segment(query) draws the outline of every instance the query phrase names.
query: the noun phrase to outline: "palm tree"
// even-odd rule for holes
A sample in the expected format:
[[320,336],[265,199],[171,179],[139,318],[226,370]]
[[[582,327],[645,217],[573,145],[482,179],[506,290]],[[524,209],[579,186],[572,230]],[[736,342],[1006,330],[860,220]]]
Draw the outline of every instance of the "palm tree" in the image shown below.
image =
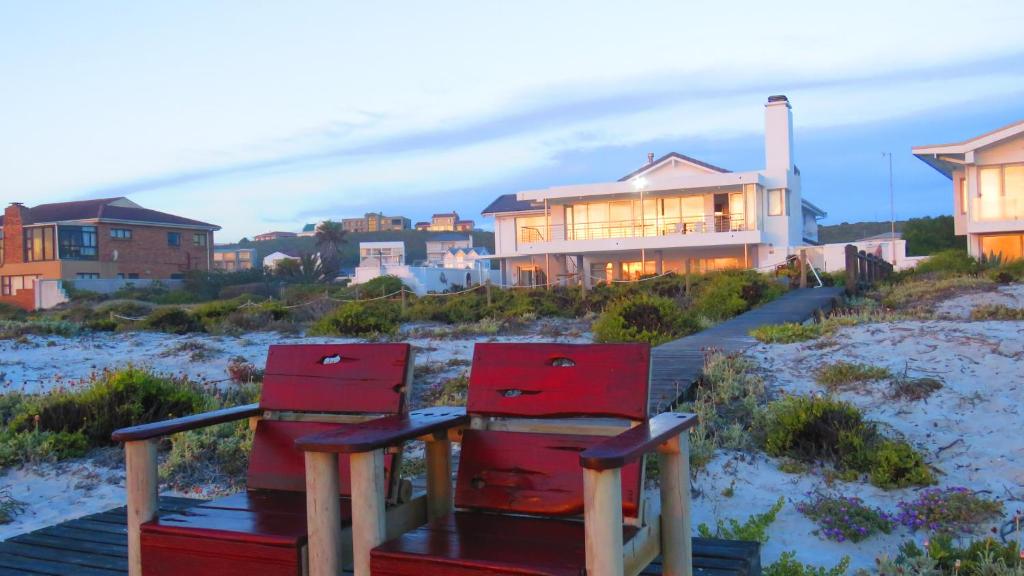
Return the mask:
[[346,236],[347,232],[343,228],[341,223],[328,220],[322,222],[317,226],[315,234],[315,243],[320,256],[320,263],[326,280],[330,280],[337,275],[340,269],[341,254],[342,246],[347,243]]

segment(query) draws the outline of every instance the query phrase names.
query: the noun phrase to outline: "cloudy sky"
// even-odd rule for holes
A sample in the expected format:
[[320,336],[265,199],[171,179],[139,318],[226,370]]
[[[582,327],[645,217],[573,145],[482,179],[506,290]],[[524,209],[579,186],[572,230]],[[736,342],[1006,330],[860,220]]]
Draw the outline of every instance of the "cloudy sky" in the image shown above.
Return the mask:
[[376,210],[422,219],[433,212],[453,209],[488,226],[478,212],[498,194],[553,185],[613,180],[639,166],[650,152],[678,151],[737,171],[763,167],[763,104],[768,94],[787,93],[794,107],[797,162],[804,176],[804,195],[830,212],[829,222],[889,218],[885,150],[894,152],[898,218],[951,212],[950,183],[910,154],[911,145],[958,141],[1024,118],[1024,4],[1019,0],[858,2],[831,9],[832,2],[587,1],[445,2],[36,2],[0,0],[0,202],[39,203],[124,194],[143,205],[221,224],[220,241]]

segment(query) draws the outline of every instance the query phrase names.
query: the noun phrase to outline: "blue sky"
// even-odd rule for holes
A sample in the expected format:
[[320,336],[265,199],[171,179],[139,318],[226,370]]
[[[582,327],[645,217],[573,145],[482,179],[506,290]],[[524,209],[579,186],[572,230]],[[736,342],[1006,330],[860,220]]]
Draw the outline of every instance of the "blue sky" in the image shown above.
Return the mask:
[[498,194],[553,185],[612,180],[638,167],[650,152],[678,151],[737,171],[763,167],[763,104],[768,94],[785,93],[793,102],[797,161],[804,178],[804,195],[830,212],[829,222],[888,218],[887,167],[882,151],[894,152],[898,218],[951,212],[949,182],[909,154],[912,145],[957,141],[1024,118],[1024,3],[1013,1],[860,2],[840,8],[817,2],[403,2],[18,2],[0,0],[0,201],[45,202],[124,194],[141,204],[220,224],[225,242],[271,229],[293,229],[305,222],[381,210],[421,219],[433,212],[453,209],[488,226],[478,212]]

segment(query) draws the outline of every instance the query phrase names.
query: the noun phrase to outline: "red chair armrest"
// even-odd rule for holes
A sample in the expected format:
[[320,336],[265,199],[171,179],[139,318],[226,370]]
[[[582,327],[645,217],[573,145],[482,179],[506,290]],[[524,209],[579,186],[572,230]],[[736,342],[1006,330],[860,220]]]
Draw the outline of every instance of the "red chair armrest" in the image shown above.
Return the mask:
[[296,446],[301,450],[313,452],[360,453],[393,446],[422,436],[463,426],[469,419],[464,408],[433,408],[413,411],[406,415],[389,416],[369,421],[344,429],[305,436],[296,440]]
[[696,425],[698,421],[696,414],[673,413],[669,412],[660,414],[644,423],[596,445],[580,453],[580,464],[585,468],[595,470],[605,470],[619,468],[649,452],[653,451],[662,444]]
[[243,419],[261,414],[260,404],[250,404],[156,422],[118,429],[112,433],[112,440],[116,442],[123,442],[145,440],[222,423]]

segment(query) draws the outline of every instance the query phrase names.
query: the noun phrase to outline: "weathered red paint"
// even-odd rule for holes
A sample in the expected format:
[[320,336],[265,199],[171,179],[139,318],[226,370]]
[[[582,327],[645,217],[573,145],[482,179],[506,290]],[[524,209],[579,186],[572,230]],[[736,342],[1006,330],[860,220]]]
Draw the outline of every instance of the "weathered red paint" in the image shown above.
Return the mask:
[[603,416],[642,420],[647,417],[650,358],[650,347],[645,344],[609,344],[587,345],[561,344],[508,344],[482,343],[476,345],[470,380],[468,411],[473,414],[531,417],[581,416]]

